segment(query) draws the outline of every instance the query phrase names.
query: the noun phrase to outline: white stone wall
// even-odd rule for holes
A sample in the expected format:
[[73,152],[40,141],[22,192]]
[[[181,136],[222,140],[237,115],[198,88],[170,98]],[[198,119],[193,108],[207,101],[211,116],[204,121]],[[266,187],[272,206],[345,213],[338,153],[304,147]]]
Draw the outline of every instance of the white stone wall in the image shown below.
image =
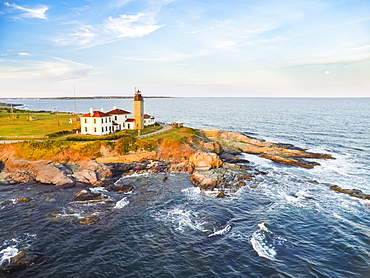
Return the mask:
[[103,135],[108,134],[112,132],[112,117],[84,117],[82,118],[81,119],[81,133],[84,134],[99,135]]
[[126,119],[131,118],[132,118],[132,115],[130,114],[121,114],[119,115],[112,115],[112,117],[113,121],[120,125],[121,126],[121,130],[124,129],[126,129],[125,124]]
[[155,118],[152,118],[148,119],[144,119],[144,125],[147,126],[155,124]]

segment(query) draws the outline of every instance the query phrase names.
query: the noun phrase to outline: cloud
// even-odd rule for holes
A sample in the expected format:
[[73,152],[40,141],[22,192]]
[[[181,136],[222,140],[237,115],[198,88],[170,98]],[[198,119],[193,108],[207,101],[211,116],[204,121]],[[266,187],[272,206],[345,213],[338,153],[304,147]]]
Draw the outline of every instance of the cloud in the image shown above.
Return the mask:
[[78,29],[68,34],[61,35],[53,40],[59,45],[63,46],[70,45],[79,46],[83,48],[93,47],[94,46],[113,42],[125,38],[137,38],[145,36],[164,26],[165,25],[156,25],[153,14],[145,13],[139,13],[135,15],[128,15],[124,14],[117,17],[109,17],[100,24],[94,25],[87,25],[79,26]]
[[14,60],[0,61],[5,63],[0,63],[0,75],[3,80],[9,79],[18,80],[26,80],[41,79],[45,81],[62,81],[82,78],[93,74],[93,68],[90,66],[72,61],[63,59],[56,57],[52,57],[52,60],[48,61],[40,61],[32,60],[22,61]]
[[61,46],[71,45],[84,46],[91,44],[97,36],[98,30],[96,30],[90,25],[84,25],[86,26],[82,26],[77,30],[72,33],[65,35],[60,36],[57,38],[53,39],[55,43],[56,43]]
[[143,13],[139,13],[135,15],[121,15],[120,17],[116,18],[109,17],[104,23],[102,28],[109,33],[114,37],[118,38],[131,37],[131,38],[136,37],[142,37],[149,34],[164,26],[162,25],[156,25],[154,19],[151,15]]
[[276,68],[280,68],[299,67],[306,66],[327,65],[345,65],[363,62],[370,61],[370,55],[368,54],[363,54],[365,55],[350,56],[342,57],[330,58],[314,60],[306,60],[293,62],[284,64],[276,65]]
[[133,61],[152,62],[174,62],[188,60],[193,58],[205,56],[209,54],[209,51],[205,50],[203,50],[198,52],[189,54],[183,53],[176,53],[178,52],[171,53],[167,53],[164,55],[162,55],[154,57],[119,57],[120,59]]
[[3,4],[9,7],[25,12],[22,15],[23,17],[28,18],[32,18],[47,19],[45,12],[50,8],[44,5],[38,5],[37,7],[33,8],[28,8],[6,2]]

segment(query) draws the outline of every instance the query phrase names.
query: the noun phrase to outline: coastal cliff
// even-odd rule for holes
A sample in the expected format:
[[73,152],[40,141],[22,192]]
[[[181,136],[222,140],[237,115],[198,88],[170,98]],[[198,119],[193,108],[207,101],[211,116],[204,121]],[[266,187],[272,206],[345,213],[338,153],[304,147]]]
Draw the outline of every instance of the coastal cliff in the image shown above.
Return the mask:
[[102,186],[114,183],[117,178],[123,174],[143,171],[160,172],[187,172],[191,174],[190,178],[193,184],[205,190],[221,189],[244,185],[259,172],[248,169],[246,160],[241,159],[239,155],[243,153],[254,154],[278,163],[299,167],[312,168],[320,164],[314,161],[305,159],[333,159],[330,155],[325,154],[311,153],[287,144],[277,144],[251,138],[240,133],[216,130],[196,130],[182,127],[183,137],[174,139],[170,138],[152,139],[144,140],[129,138],[115,142],[100,142],[84,143],[68,142],[60,143],[47,141],[43,142],[23,142],[0,146],[0,159],[3,163],[0,179],[3,184],[26,183],[35,183],[52,184],[59,188],[67,188],[82,184],[94,186]]

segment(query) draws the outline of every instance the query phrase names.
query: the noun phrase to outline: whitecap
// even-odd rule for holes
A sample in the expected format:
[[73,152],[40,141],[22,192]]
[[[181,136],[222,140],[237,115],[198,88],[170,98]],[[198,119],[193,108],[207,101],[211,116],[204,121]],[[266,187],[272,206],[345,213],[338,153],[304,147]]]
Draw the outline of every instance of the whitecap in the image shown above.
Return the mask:
[[186,230],[192,230],[205,232],[208,231],[204,228],[205,222],[200,220],[199,219],[197,213],[193,212],[192,211],[179,208],[175,208],[166,212],[166,214],[158,215],[160,216],[156,219],[163,221],[168,222],[175,226],[175,230],[182,232]]
[[185,194],[189,199],[195,200],[199,199],[201,195],[201,191],[199,187],[189,187],[191,188],[186,188],[181,190],[181,192]]
[[216,231],[213,233],[207,236],[209,237],[223,235],[227,233],[231,230],[231,225],[227,224],[229,225],[226,225],[223,229]]
[[121,209],[130,203],[129,202],[127,199],[127,197],[125,197],[120,200],[118,201],[117,202],[114,207],[114,209]]
[[258,223],[259,230],[253,233],[250,241],[254,250],[255,250],[260,257],[262,257],[266,258],[270,260],[275,260],[276,252],[274,248],[273,240],[272,236],[272,232],[270,232],[264,224],[265,223],[260,223],[259,225]]
[[259,229],[260,227],[260,231],[265,232],[270,232],[264,224],[265,223],[260,223],[261,224],[258,224]]
[[242,158],[247,160],[256,165],[262,166],[270,168],[273,165],[270,160],[263,158],[259,157],[258,155],[243,153],[241,156]]
[[3,264],[8,263],[10,263],[11,258],[12,258],[19,254],[19,250],[13,246],[10,246],[0,251],[0,266],[3,266]]
[[188,195],[197,195],[201,193],[201,191],[199,187],[191,187],[183,189],[180,191]]
[[109,192],[103,187],[92,187],[91,189],[90,187],[90,192],[95,193]]
[[262,257],[266,258],[270,260],[275,260],[276,252],[272,244],[268,243],[267,239],[266,238],[266,234],[260,231],[260,230],[255,232],[254,232],[250,241],[254,250],[255,250],[260,257]]
[[147,172],[140,173],[136,173],[136,172],[132,174],[126,174],[120,177],[115,183],[116,184],[121,182],[122,180],[135,177],[147,177],[151,174]]
[[322,167],[326,169],[334,172],[342,176],[348,177],[352,177],[350,175],[340,170],[340,169],[333,166],[324,165],[326,164],[322,162],[320,163]]

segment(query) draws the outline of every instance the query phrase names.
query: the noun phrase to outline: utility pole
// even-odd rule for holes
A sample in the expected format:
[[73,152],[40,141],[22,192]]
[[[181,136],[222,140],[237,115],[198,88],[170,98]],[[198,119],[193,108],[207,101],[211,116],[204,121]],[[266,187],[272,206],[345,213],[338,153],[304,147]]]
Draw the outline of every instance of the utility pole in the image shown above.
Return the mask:
[[58,114],[58,108],[56,108],[56,115],[58,127],[61,125]]
[[13,108],[13,104],[11,104],[11,108],[12,120],[16,120],[15,119]]

